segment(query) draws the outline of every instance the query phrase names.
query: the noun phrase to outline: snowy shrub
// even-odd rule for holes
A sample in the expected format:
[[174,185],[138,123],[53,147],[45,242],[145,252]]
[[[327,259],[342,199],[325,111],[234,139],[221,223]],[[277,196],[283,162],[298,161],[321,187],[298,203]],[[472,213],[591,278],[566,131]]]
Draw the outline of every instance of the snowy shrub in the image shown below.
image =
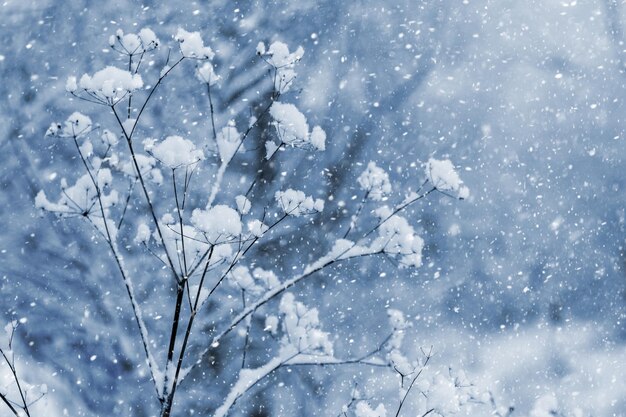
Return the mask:
[[[281,368],[331,365],[371,366],[374,371],[396,375],[399,387],[396,402],[371,402],[353,392],[353,400],[342,408],[342,416],[379,417],[399,414],[410,396],[427,396],[428,413],[453,414],[469,399],[468,386],[452,375],[436,374],[429,383],[422,375],[433,352],[403,345],[404,334],[410,329],[410,322],[400,310],[388,309],[388,329],[381,329],[380,344],[374,343],[366,356],[350,357],[336,347],[334,330],[301,291],[303,282],[314,281],[317,273],[331,266],[378,256],[387,257],[404,269],[421,267],[424,241],[402,212],[435,191],[461,199],[469,195],[450,160],[428,160],[420,189],[394,192],[389,174],[372,161],[356,181],[364,196],[347,224],[336,223],[335,232],[312,244],[310,253],[303,253],[293,269],[265,269],[272,254],[258,252],[258,243],[278,235],[280,229],[296,228],[302,239],[309,239],[306,228],[335,199],[311,188],[299,190],[282,185],[266,196],[259,191],[261,169],[224,185],[245,148],[261,147],[262,166],[278,165],[278,155],[284,152],[311,157],[326,149],[328,137],[321,126],[310,127],[307,118],[286,93],[293,90],[297,64],[305,53],[301,46],[291,53],[286,43],[258,44],[257,55],[269,68],[271,91],[247,125],[241,125],[234,116],[220,127],[214,113],[212,89],[219,87],[221,69],[212,62],[216,54],[199,33],[179,29],[173,38],[177,44],[164,62],[159,49],[163,45],[152,30],[146,28],[133,35],[119,30],[109,40],[110,47],[119,54],[119,62],[80,77],[70,76],[65,88],[75,98],[87,103],[82,107],[90,116],[74,112],[65,122],[52,124],[46,135],[59,140],[59,146],[73,147],[78,159],[76,179],[61,179],[59,192],[40,191],[34,203],[42,210],[61,217],[81,219],[109,251],[128,299],[119,305],[132,317],[153,388],[143,391],[148,405],[152,393],[159,416],[186,415],[189,410],[178,409],[175,396],[180,388],[192,396],[210,389],[193,385],[210,374],[206,367],[229,369],[211,382],[227,392],[205,415],[226,416],[261,382]],[[206,91],[210,112],[206,116],[208,137],[187,137],[177,125],[156,129],[148,123],[145,109],[156,105],[155,96],[168,94],[164,86],[175,69],[200,91]],[[260,319],[264,334],[253,343],[264,345],[264,354],[251,361],[251,326]],[[168,328],[145,321],[144,309],[166,309]],[[211,358],[221,349],[231,356],[241,354],[240,365],[217,363]],[[0,397],[16,416],[27,402],[9,402],[6,392]],[[248,144],[251,132],[264,131],[262,144]],[[156,308],[147,294],[160,294]],[[145,61],[156,63],[153,71]]]

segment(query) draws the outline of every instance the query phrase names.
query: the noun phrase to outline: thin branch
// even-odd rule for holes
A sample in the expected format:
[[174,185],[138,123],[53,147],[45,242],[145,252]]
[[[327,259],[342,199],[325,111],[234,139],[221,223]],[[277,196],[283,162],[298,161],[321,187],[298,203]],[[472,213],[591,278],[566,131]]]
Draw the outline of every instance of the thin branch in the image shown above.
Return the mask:
[[148,344],[148,337],[147,330],[143,321],[141,310],[135,299],[133,285],[130,277],[125,270],[123,265],[121,256],[118,254],[116,245],[112,238],[109,228],[105,210],[102,201],[102,196],[100,188],[87,163],[78,144],[76,136],[74,136],[74,143],[80,158],[95,188],[106,235],[105,239],[112,253],[119,271],[122,277],[129,298],[131,302],[134,317],[139,329],[140,336],[154,385],[157,392],[157,396],[159,397],[155,374],[155,369],[157,372],[159,368],[153,369],[156,365],[149,349]]
[[210,106],[210,115],[212,128],[213,138],[215,142],[217,139],[215,123],[214,112],[214,107],[212,99],[210,82],[206,82],[207,88],[207,93]]
[[127,211],[135,184],[136,184],[138,179],[136,177],[135,180],[130,182],[128,192],[122,212],[120,219],[117,225],[118,230],[120,229],[124,220],[125,215]]
[[131,135],[127,134],[122,122],[114,106],[110,106],[125,136],[137,175],[152,218],[156,228],[160,241],[163,246],[169,266],[176,282],[180,285],[180,279],[167,248],[156,213],[139,166],[131,139]]
[[[13,360],[10,361],[4,351],[0,347],[0,353],[6,362],[12,374],[22,401],[23,406],[18,406],[25,412],[28,417],[30,417],[30,413],[27,402],[26,403],[25,393],[22,388]],[[7,399],[7,405],[9,404]],[[9,407],[13,410],[13,407]]]
[[205,267],[200,280],[194,303],[192,308],[179,354],[171,390],[162,406],[161,415],[166,417],[170,414],[174,396],[178,385],[179,378],[183,363],[184,357],[189,339],[190,338],[194,322],[200,303],[201,294],[204,281],[208,271],[211,259],[213,253],[214,245],[211,245],[206,262]]
[[[402,399],[396,412],[395,417],[399,417],[402,408],[411,390],[418,378],[419,378],[426,367],[429,361],[432,356],[433,347],[431,346],[429,351],[426,355],[426,357],[424,362],[420,369],[412,380]],[[428,414],[434,410],[432,409],[425,413],[422,417],[426,416]]]
[[176,181],[175,170],[176,169],[172,169],[172,178],[174,194],[179,222],[181,239],[182,255],[183,262],[182,277],[183,282],[187,280],[187,272],[188,272],[186,255],[185,246],[185,238],[183,230],[184,225],[183,222],[183,217],[181,207],[179,200]]
[[7,398],[6,396],[1,393],[0,394],[0,398],[11,411],[15,416],[19,417],[19,413]]
[[[249,338],[251,327],[252,320],[252,315],[247,318],[247,319],[244,343],[242,351],[242,356],[241,369],[245,368],[246,359],[249,342]],[[246,306],[245,289],[242,288],[242,298],[243,310]]]

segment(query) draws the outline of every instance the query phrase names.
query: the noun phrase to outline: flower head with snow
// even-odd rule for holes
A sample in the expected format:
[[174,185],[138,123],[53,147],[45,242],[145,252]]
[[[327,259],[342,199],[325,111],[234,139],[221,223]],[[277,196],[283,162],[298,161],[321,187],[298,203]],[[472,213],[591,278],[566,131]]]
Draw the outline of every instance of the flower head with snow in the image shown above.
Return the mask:
[[132,73],[126,70],[111,66],[108,66],[92,75],[84,74],[77,84],[74,77],[70,77],[66,85],[66,89],[75,95],[79,88],[86,92],[86,98],[91,99],[104,104],[113,105],[127,96],[134,91],[143,87],[143,81],[141,75]]
[[291,216],[298,217],[303,215],[317,213],[323,211],[324,205],[324,200],[318,199],[314,199],[310,196],[306,196],[304,192],[292,189],[288,189],[285,191],[278,191],[275,195],[276,200],[284,213]]
[[371,161],[364,172],[358,177],[358,182],[361,188],[366,192],[368,197],[374,200],[379,201],[383,200],[392,190],[388,174],[383,169],[378,167],[375,162]]
[[214,66],[211,62],[206,62],[201,66],[196,69],[196,76],[201,82],[211,86],[215,85],[219,80],[220,82],[221,77],[215,73]]
[[299,111],[295,105],[288,103],[274,102],[270,109],[270,114],[274,121],[273,123],[281,143],[289,146],[301,148],[311,148],[322,151],[325,150],[325,145],[326,135],[322,128],[318,126],[314,127],[312,131],[309,131],[309,126],[305,116]]
[[469,197],[469,189],[464,185],[451,161],[447,159],[441,160],[430,158],[426,164],[425,171],[427,178],[431,183],[434,188],[440,191],[448,193],[453,193],[457,195],[459,199],[465,199]]
[[242,227],[239,215],[237,211],[225,205],[217,205],[206,210],[196,209],[192,212],[191,221],[194,226],[200,231],[208,242],[213,245],[228,242],[240,236],[242,232]]
[[124,34],[123,30],[118,29],[115,34],[109,37],[109,44],[112,49],[120,53],[131,57],[135,55],[142,54],[158,48],[160,42],[155,33],[150,28],[143,28],[136,34],[132,33]]
[[157,143],[148,141],[144,143],[147,152],[151,153],[154,157],[166,166],[173,169],[194,164],[204,159],[204,154],[201,149],[197,149],[194,143],[179,136],[169,136],[164,140]]
[[301,59],[304,54],[304,50],[300,45],[295,52],[290,52],[288,47],[285,43],[278,41],[274,41],[267,50],[264,43],[260,42],[257,46],[257,55],[262,56],[265,61],[274,69],[274,85],[275,91],[279,94],[283,94],[290,90],[296,75],[294,68],[295,64]]
[[282,340],[283,347],[288,346],[298,353],[333,356],[333,346],[328,333],[320,330],[319,313],[317,309],[313,308],[309,309],[301,302],[295,300],[295,296],[291,293],[285,293],[282,298],[279,305],[279,310],[282,316],[283,328],[285,336]]
[[422,253],[424,242],[422,238],[416,234],[413,228],[404,217],[392,213],[388,207],[383,207],[374,212],[383,221],[378,229],[379,236],[372,242],[372,248],[376,248],[381,252],[398,258],[400,263],[400,267],[419,267],[422,263]]
[[79,112],[73,112],[66,120],[63,125],[59,123],[52,123],[46,132],[46,136],[78,138],[85,136],[92,131],[92,122],[89,117]]
[[204,43],[199,32],[189,32],[181,28],[179,28],[174,38],[179,44],[182,55],[186,58],[201,59],[211,59],[214,57],[214,53],[209,46],[204,46]]

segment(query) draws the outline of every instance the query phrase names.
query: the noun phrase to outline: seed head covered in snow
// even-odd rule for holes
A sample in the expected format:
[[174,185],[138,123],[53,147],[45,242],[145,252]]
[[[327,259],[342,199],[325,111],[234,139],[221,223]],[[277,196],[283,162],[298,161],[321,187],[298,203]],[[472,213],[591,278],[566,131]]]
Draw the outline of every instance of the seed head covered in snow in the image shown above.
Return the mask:
[[274,120],[274,124],[281,140],[283,143],[294,146],[300,143],[306,142],[308,135],[308,130],[309,128],[305,116],[297,109],[295,105],[287,103],[274,102],[270,109],[270,114]]
[[312,146],[316,149],[320,151],[324,151],[325,149],[326,134],[324,130],[319,126],[315,126],[310,134],[310,142]]
[[216,205],[207,210],[195,209],[192,213],[191,222],[205,237],[208,242],[212,244],[217,244],[226,242],[241,235],[242,227],[239,215],[234,209],[224,205]]
[[400,267],[419,267],[422,263],[422,252],[424,241],[415,232],[404,217],[397,215],[392,216],[388,218],[389,209],[384,207],[375,211],[375,214],[382,219],[387,219],[378,229],[379,236],[373,241],[372,247],[384,253],[399,257]]
[[268,62],[275,67],[279,68],[282,67],[290,66],[294,64],[301,59],[304,54],[304,49],[300,46],[292,53],[290,53],[288,45],[280,41],[276,41],[272,43],[267,51],[268,58]]
[[[299,111],[295,105],[288,103],[274,102],[270,109],[270,114],[274,120],[273,124],[279,137],[280,141],[286,145],[302,148],[313,148],[321,151],[325,150],[325,145],[326,135],[322,128],[318,126],[313,128],[312,132],[309,132],[309,127],[305,116]],[[276,149],[268,149],[267,153],[271,156]]]
[[315,213],[323,211],[324,205],[324,200],[318,199],[314,200],[311,196],[307,196],[301,191],[290,189],[276,192],[275,197],[281,208],[285,213],[285,214],[297,217],[302,215]]
[[120,29],[117,30],[115,34],[109,37],[109,45],[115,50],[125,55],[132,56],[138,54],[144,53],[157,48],[159,45],[159,41],[154,32],[148,28],[142,28],[138,34],[126,34]]
[[197,149],[194,143],[179,136],[170,136],[161,142],[155,144],[151,142],[145,142],[146,149],[157,159],[166,166],[173,169],[194,164],[204,159],[204,155],[202,149]]
[[294,69],[295,64],[302,58],[304,51],[300,45],[295,52],[290,53],[287,44],[277,41],[272,43],[267,50],[264,43],[260,42],[257,46],[256,51],[258,55],[263,56],[267,63],[274,68],[274,87],[277,93],[283,94],[288,91],[291,87],[296,76]]
[[92,120],[87,116],[78,112],[73,112],[62,125],[59,123],[52,123],[46,133],[46,136],[67,137],[72,137],[79,138],[91,132],[92,128]]
[[431,158],[426,165],[425,172],[428,180],[431,182],[432,186],[441,191],[456,193],[460,199],[465,199],[469,197],[469,190],[466,186],[462,186],[463,182],[456,171],[454,166],[450,160],[438,160]]
[[288,345],[294,347],[297,352],[309,354],[333,355],[333,347],[328,333],[324,332],[319,329],[319,321],[318,310],[314,308],[308,309],[303,303],[296,301],[293,293],[285,293],[281,299],[279,307],[279,311],[283,316],[283,328],[286,335],[282,340],[283,345]]
[[250,294],[257,295],[261,293],[263,289],[256,283],[254,279],[250,273],[248,268],[244,266],[238,266],[233,269],[229,275],[231,283],[236,286],[242,290],[247,292]]
[[203,41],[199,32],[188,32],[181,28],[179,28],[174,38],[179,42],[180,49],[183,56],[187,58],[204,59],[211,59],[214,57],[214,53],[211,48],[207,46],[205,48]]
[[[144,179],[149,180],[158,185],[162,184],[163,180],[162,174],[159,168],[157,168],[157,162],[155,158],[144,154],[137,153],[135,156],[135,160]],[[123,161],[119,161],[115,164],[112,164],[114,167],[125,175],[131,178],[137,178],[136,168],[131,158]]]
[[140,30],[138,35],[142,43],[142,48],[146,51],[160,47],[159,46],[160,42],[155,33],[149,28],[144,28]]
[[251,221],[247,224],[249,230],[252,235],[258,238],[260,238],[269,228],[269,227],[259,220],[256,219]]
[[363,190],[367,192],[368,197],[374,200],[379,201],[383,200],[392,190],[388,174],[383,169],[376,166],[375,162],[371,161],[368,165],[366,170],[358,177],[358,183]]
[[251,208],[251,204],[250,200],[245,196],[243,195],[239,195],[235,198],[236,202],[238,211],[243,215],[247,214],[250,210]]
[[151,233],[149,226],[145,223],[140,223],[137,229],[137,232],[135,237],[134,240],[135,243],[143,244],[147,244],[150,239]]
[[357,403],[355,410],[355,417],[386,417],[387,415],[386,410],[383,404],[379,404],[375,409],[370,407],[370,405],[365,401],[361,401]]
[[92,76],[85,74],[80,78],[79,87],[87,91],[93,96],[103,102],[110,104],[115,103],[126,96],[127,94],[143,87],[143,80],[139,74],[132,74],[131,72],[111,66],[107,67],[97,72]]
[[[62,191],[61,196],[56,204],[48,200],[44,192],[40,190],[35,199],[35,206],[39,209],[55,213],[61,216],[70,215],[76,215],[88,217],[94,225],[104,234],[106,232],[100,211],[100,207],[98,203],[98,190],[94,184],[90,175],[86,174],[78,179],[74,185],[70,186],[63,180],[61,185]],[[105,192],[105,188],[109,186],[112,180],[111,171],[107,168],[103,168],[98,172],[95,181],[100,191],[100,200],[105,213],[118,202],[119,197],[117,191],[113,190],[108,193]],[[117,231],[114,223],[108,219],[107,224],[112,237],[114,240]]]
[[104,144],[108,146],[115,146],[118,142],[118,136],[109,130],[108,129],[104,129],[101,136],[101,139]]
[[69,76],[67,79],[65,89],[66,87],[66,91],[71,93],[75,92],[78,88],[77,79],[75,76]]
[[270,315],[266,317],[264,329],[262,330],[269,332],[274,336],[276,336],[278,330],[279,322],[279,318],[273,315]]
[[221,78],[220,76],[215,73],[213,64],[210,62],[206,62],[201,66],[196,69],[196,77],[203,83],[207,84],[211,86],[215,85]]
[[223,164],[229,163],[241,145],[241,135],[236,129],[234,121],[230,121],[227,126],[217,133],[216,141],[220,158]]

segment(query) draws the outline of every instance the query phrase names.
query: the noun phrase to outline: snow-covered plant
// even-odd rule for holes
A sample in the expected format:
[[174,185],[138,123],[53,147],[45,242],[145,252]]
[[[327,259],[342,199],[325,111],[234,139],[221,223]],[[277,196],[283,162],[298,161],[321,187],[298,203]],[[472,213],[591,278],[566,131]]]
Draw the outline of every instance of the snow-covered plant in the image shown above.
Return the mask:
[[42,399],[47,393],[48,389],[46,384],[32,385],[24,381],[18,372],[16,361],[16,356],[13,345],[15,332],[19,324],[15,319],[6,324],[0,337],[0,403],[4,404],[9,411],[16,416],[31,416],[30,411],[33,405]]
[[[221,387],[228,392],[208,415],[224,416],[258,383],[282,367],[349,364],[357,366],[369,366],[398,375],[400,383],[398,415],[432,355],[425,352],[423,361],[412,359],[420,350],[401,345],[411,324],[399,310],[388,309],[389,325],[367,355],[353,357],[335,348],[335,336],[322,322],[323,314],[296,290],[329,266],[373,256],[392,258],[403,268],[421,267],[424,242],[402,211],[435,191],[463,199],[469,196],[450,160],[427,160],[423,186],[403,196],[394,195],[390,175],[371,161],[356,180],[364,195],[347,225],[336,220],[335,234],[310,244],[311,254],[303,254],[299,268],[263,269],[270,254],[258,252],[258,244],[297,224],[298,231],[325,209],[331,199],[321,190],[299,190],[281,185],[266,195],[254,192],[263,169],[223,185],[252,135],[262,131],[265,151],[257,165],[279,164],[276,155],[283,152],[307,152],[310,157],[326,149],[327,135],[319,125],[310,129],[306,118],[288,96],[296,76],[295,67],[305,53],[301,46],[291,53],[285,43],[259,44],[256,52],[269,67],[270,85],[266,103],[259,105],[247,126],[238,125],[232,113],[224,122],[217,119],[213,105],[214,93],[220,79],[212,60],[216,54],[199,33],[179,29],[173,37],[178,47],[170,49],[164,62],[158,51],[162,44],[152,30],[145,28],[132,35],[119,30],[108,40],[123,62],[67,81],[66,89],[75,98],[92,104],[84,108],[96,121],[80,113],[72,113],[65,122],[51,124],[46,136],[59,139],[59,146],[73,147],[84,172],[75,179],[61,179],[57,198],[48,199],[49,192],[40,191],[35,200],[36,207],[61,217],[83,219],[107,246],[124,287],[145,357],[160,417],[170,416],[176,408],[175,395],[183,382],[196,380],[185,377],[207,365],[207,358],[227,343],[230,355],[241,349],[241,365]],[[146,109],[156,105],[154,97],[174,69],[190,72],[189,80],[206,92],[210,111],[206,119],[208,137],[193,137],[174,126],[146,126]],[[429,408],[440,414],[454,413],[465,400],[457,377],[434,376]],[[161,291],[158,309],[167,308],[171,325],[166,331],[145,322],[143,312],[152,294]],[[374,403],[356,397],[344,411],[358,417],[385,417],[392,404]],[[255,320],[261,319],[264,337],[253,342],[267,345],[265,360],[249,360],[251,328]],[[244,344],[233,342],[231,334],[241,334]],[[201,320],[209,333],[197,332]],[[147,260],[153,260],[156,268],[146,268]],[[302,240],[314,236],[303,231]],[[151,65],[142,65],[150,55]],[[429,387],[419,387],[423,394]]]

